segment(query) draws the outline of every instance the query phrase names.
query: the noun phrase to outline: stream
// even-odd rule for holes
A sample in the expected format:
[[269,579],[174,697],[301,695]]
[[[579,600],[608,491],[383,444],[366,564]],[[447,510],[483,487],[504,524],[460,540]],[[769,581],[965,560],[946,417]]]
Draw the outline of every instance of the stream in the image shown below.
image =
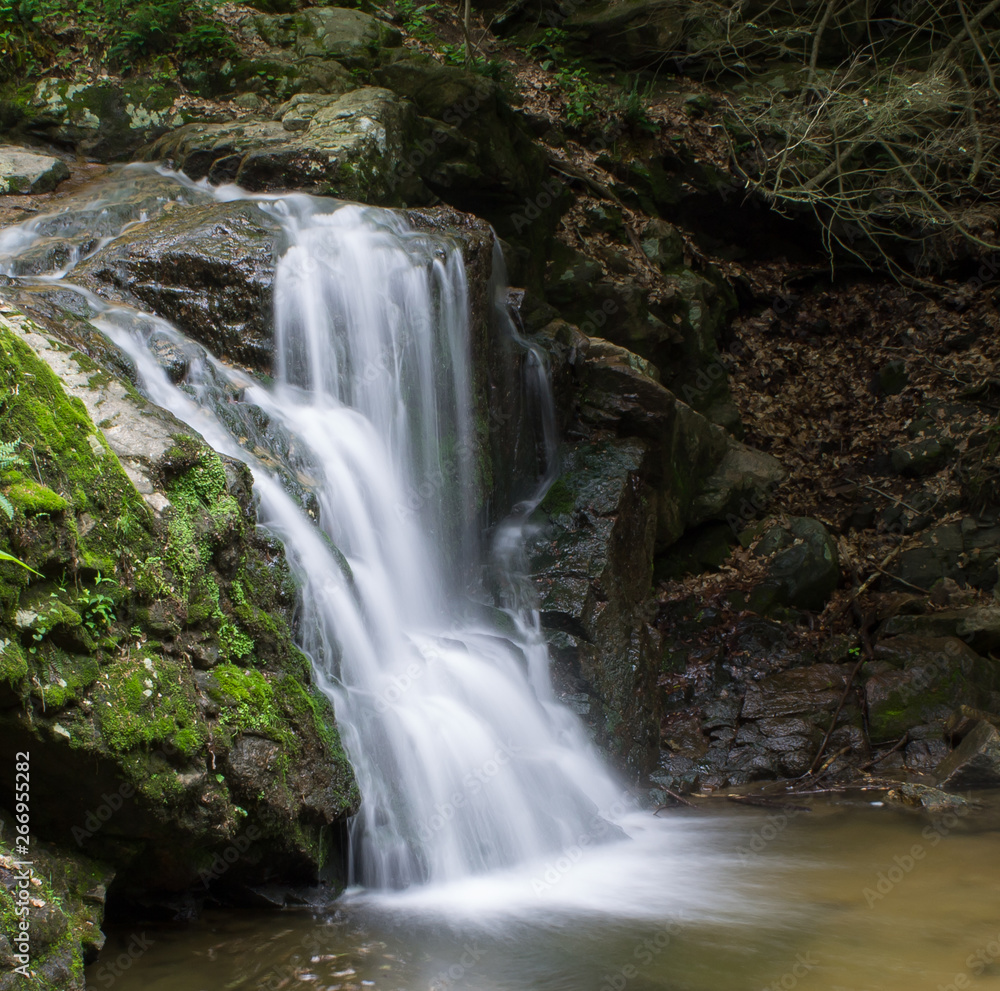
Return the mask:
[[[935,991],[1000,989],[1000,795],[993,794],[983,814],[932,819],[886,807],[817,803],[806,813],[751,810],[711,813],[678,810],[665,815],[672,901],[651,918],[630,918],[619,910],[566,911],[541,900],[512,912],[499,894],[491,910],[488,889],[437,902],[350,894],[326,910],[259,914],[208,913],[195,927],[139,930],[151,945],[132,961],[137,929],[111,930],[105,961],[88,971],[98,988],[112,976],[119,991],[235,991],[380,989],[384,991],[698,991]],[[116,957],[128,964],[118,978],[112,969]],[[570,871],[553,885],[575,883]]]
[[[525,365],[538,396],[539,470],[487,549],[477,531],[475,437],[467,287],[460,249],[446,237],[415,230],[397,213],[300,195],[256,196],[140,166],[58,212],[0,232],[0,264],[9,276],[75,293],[88,303],[91,321],[131,358],[146,396],[200,432],[216,450],[247,462],[254,475],[259,522],[282,540],[300,588],[299,641],[334,709],[364,800],[350,825],[349,890],[337,901],[278,913],[208,912],[191,926],[110,928],[107,946],[87,977],[92,986],[171,991],[377,988],[386,991],[562,991],[804,989],[879,991],[949,988],[1000,989],[1000,818],[995,803],[982,815],[936,821],[875,804],[814,803],[806,813],[729,807],[644,812],[604,765],[576,717],[559,702],[548,680],[548,654],[520,562],[526,522],[553,478],[555,439],[542,357],[528,350]],[[75,266],[147,215],[112,207],[147,184],[149,204],[252,203],[281,229],[282,248],[276,264],[273,379],[228,366],[162,319],[100,298],[72,281]],[[497,295],[496,330],[520,340]],[[183,377],[168,373],[163,354],[186,356]],[[478,590],[487,585],[502,590],[492,601]],[[431,479],[433,496],[413,501]]]

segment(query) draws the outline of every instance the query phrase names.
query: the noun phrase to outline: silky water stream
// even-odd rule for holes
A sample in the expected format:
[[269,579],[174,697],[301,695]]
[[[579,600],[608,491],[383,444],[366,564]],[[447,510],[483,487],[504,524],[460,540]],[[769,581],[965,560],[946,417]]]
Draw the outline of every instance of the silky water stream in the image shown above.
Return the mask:
[[[545,646],[520,571],[526,519],[552,477],[552,415],[541,356],[527,355],[546,454],[516,513],[496,527],[492,548],[484,554],[477,519],[468,291],[460,249],[443,236],[416,231],[397,213],[300,195],[252,197],[233,187],[215,189],[147,168],[131,168],[64,211],[0,232],[0,265],[10,275],[82,295],[93,323],[133,360],[147,396],[200,432],[217,450],[246,461],[254,473],[260,523],[281,539],[300,585],[300,641],[328,695],[362,791],[363,806],[351,825],[350,890],[332,909],[263,915],[212,915],[181,931],[116,931],[88,978],[97,986],[193,991],[248,988],[521,989],[738,989],[770,986],[827,989],[937,988],[963,975],[979,989],[1000,988],[1000,895],[997,821],[988,817],[925,836],[926,823],[882,809],[817,808],[810,814],[644,814],[604,768],[576,719],[551,692]],[[282,248],[274,283],[274,378],[268,383],[224,364],[164,320],[98,298],[72,282],[74,266],[168,199],[174,206],[249,199],[280,228]],[[463,592],[486,570],[503,590],[503,620]],[[165,344],[189,357],[186,376],[174,383],[157,359]],[[312,516],[285,489],[287,479],[307,480]],[[878,876],[894,870],[901,875],[884,894]],[[517,335],[498,307],[498,324]]]

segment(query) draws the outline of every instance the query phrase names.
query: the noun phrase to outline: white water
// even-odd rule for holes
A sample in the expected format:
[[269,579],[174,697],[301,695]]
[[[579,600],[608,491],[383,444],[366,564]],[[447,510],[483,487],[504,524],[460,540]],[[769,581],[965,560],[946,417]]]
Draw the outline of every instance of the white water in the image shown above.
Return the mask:
[[[261,523],[281,539],[301,586],[300,637],[320,684],[334,702],[338,725],[361,787],[363,806],[351,825],[351,881],[368,889],[409,891],[389,897],[393,904],[421,909],[518,912],[537,905],[652,918],[710,902],[704,870],[710,843],[699,854],[681,826],[635,813],[594,752],[576,718],[555,699],[549,682],[547,653],[522,580],[523,523],[543,494],[551,464],[534,493],[497,531],[492,562],[478,561],[467,290],[460,251],[442,238],[413,232],[398,214],[297,195],[252,198],[281,225],[288,243],[275,273],[275,381],[268,387],[218,362],[164,321],[87,296],[98,316],[92,321],[134,359],[148,396],[199,431],[217,450],[245,460],[253,469]],[[508,620],[501,624],[457,591],[486,564],[502,572]],[[171,383],[148,346],[165,340],[199,353],[180,385]],[[311,481],[319,518],[305,513],[266,464]],[[0,263],[15,272],[17,254],[34,241],[32,223],[0,236]],[[215,191],[177,178],[178,199],[250,199],[233,186]],[[236,417],[252,448],[278,436],[286,447],[259,458],[249,454],[228,426]],[[540,355],[528,362],[551,431],[551,401]],[[258,407],[272,421],[267,431],[253,434],[242,408]],[[505,314],[498,313],[498,332],[514,333]],[[719,911],[734,898],[718,892],[714,904]]]

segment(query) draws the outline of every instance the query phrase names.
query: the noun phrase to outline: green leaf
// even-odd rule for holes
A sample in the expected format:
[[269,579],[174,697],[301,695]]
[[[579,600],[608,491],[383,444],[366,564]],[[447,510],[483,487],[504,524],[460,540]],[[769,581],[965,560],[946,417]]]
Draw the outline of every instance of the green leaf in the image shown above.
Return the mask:
[[2,551],[0,551],[0,561],[9,561],[17,564],[40,577],[45,577],[18,558]]

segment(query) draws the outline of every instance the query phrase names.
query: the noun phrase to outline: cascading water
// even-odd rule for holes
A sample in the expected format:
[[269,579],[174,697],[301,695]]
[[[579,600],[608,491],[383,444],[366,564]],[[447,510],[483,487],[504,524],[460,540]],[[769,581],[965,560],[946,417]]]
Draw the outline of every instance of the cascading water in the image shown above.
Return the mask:
[[[260,208],[280,223],[288,243],[276,270],[274,382],[269,388],[218,362],[164,321],[89,297],[96,324],[133,358],[149,397],[194,427],[219,451],[247,460],[255,474],[260,522],[283,540],[290,564],[301,581],[301,646],[311,659],[319,682],[333,699],[342,737],[357,774],[364,802],[351,828],[353,881],[378,889],[448,881],[527,863],[566,848],[592,829],[595,813],[613,806],[617,793],[570,712],[556,702],[549,684],[544,642],[512,568],[519,563],[524,521],[544,492],[546,481],[498,532],[496,546],[510,600],[504,630],[454,589],[479,566],[473,520],[476,500],[467,290],[461,252],[444,238],[414,232],[398,214],[297,195],[256,198]],[[270,451],[271,460],[309,482],[318,511],[313,521],[251,450],[268,446],[277,436],[284,448]],[[164,338],[200,353],[181,384],[172,384],[148,347]],[[17,271],[17,256],[35,241],[32,224],[6,236],[7,271]],[[551,402],[539,354],[529,360],[551,429]],[[232,187],[215,192],[178,179],[180,189],[198,197],[249,198]],[[232,406],[234,396],[246,410],[256,407],[268,421],[266,432]]]

